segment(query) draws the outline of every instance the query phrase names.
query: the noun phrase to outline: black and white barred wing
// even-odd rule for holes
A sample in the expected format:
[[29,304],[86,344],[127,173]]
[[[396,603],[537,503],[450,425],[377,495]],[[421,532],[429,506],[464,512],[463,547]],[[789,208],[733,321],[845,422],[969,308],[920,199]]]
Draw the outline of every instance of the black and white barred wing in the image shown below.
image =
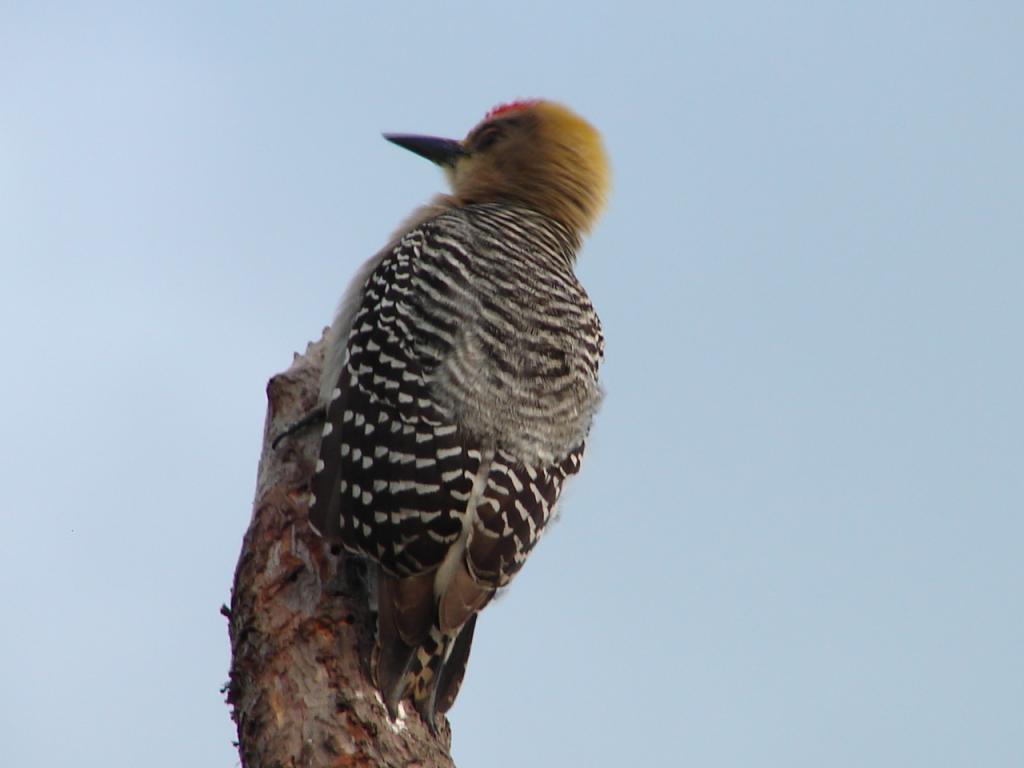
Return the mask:
[[415,229],[396,246],[369,276],[349,334],[345,361],[337,384],[330,396],[317,470],[312,483],[311,524],[326,537],[377,561],[389,572],[402,576],[436,568],[462,532],[462,518],[479,464],[479,452],[467,450],[462,436],[434,401],[429,390],[430,361],[422,355],[430,330],[413,321],[412,295],[418,290],[414,269],[425,244],[422,232]]
[[467,555],[468,565],[478,581],[498,587],[505,587],[522,566],[555,512],[557,501],[566,480],[579,471],[585,446],[581,444],[558,463],[540,466],[519,462],[513,456],[502,451],[497,452],[489,467],[486,490],[477,506],[468,540]]

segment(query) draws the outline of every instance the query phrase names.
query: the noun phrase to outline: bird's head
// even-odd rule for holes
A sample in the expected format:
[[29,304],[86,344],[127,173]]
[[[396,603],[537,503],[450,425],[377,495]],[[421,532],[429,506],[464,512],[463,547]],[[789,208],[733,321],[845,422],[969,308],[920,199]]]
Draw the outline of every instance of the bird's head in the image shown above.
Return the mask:
[[429,159],[442,167],[449,179],[456,204],[507,202],[522,204],[555,219],[578,234],[589,230],[602,210],[609,183],[609,166],[600,135],[589,123],[564,106],[546,100],[526,100],[501,105],[493,109],[461,140],[402,134],[384,134],[388,140]]

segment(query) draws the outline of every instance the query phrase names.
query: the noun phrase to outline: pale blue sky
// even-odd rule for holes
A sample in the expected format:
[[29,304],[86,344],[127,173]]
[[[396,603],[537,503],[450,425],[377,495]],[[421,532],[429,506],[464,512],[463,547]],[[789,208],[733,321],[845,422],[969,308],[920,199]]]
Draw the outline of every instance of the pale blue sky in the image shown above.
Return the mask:
[[505,597],[480,620],[465,688],[452,714],[459,766],[1024,766],[1024,358],[1024,6],[1017,2],[547,3],[167,3],[0,3],[0,327],[3,333],[0,554],[4,625],[0,635],[0,764],[7,766],[234,766],[233,729],[219,691],[230,661],[222,616],[252,497],[268,379],[325,326],[350,275],[411,208],[441,187],[440,173],[379,138],[382,130],[462,135],[493,103],[527,95],[564,99],[603,130],[616,172],[612,203],[581,257],[580,273],[606,325],[606,397],[583,472],[566,495],[562,516]]

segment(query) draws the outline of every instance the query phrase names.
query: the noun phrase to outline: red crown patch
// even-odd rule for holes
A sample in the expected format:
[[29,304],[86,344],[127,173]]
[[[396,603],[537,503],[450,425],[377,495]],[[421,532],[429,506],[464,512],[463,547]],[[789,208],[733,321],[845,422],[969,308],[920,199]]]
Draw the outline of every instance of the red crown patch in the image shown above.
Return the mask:
[[508,112],[528,108],[540,102],[540,99],[521,99],[510,102],[499,104],[486,113],[483,120],[487,120]]

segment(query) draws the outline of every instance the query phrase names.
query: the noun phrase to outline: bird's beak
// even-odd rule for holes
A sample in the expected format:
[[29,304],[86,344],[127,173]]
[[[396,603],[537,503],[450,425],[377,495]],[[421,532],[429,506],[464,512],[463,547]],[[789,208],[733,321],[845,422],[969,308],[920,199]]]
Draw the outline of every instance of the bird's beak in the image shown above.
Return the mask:
[[458,159],[467,154],[461,143],[456,140],[426,136],[402,134],[383,134],[384,138],[397,145],[413,152],[439,165],[453,167]]

